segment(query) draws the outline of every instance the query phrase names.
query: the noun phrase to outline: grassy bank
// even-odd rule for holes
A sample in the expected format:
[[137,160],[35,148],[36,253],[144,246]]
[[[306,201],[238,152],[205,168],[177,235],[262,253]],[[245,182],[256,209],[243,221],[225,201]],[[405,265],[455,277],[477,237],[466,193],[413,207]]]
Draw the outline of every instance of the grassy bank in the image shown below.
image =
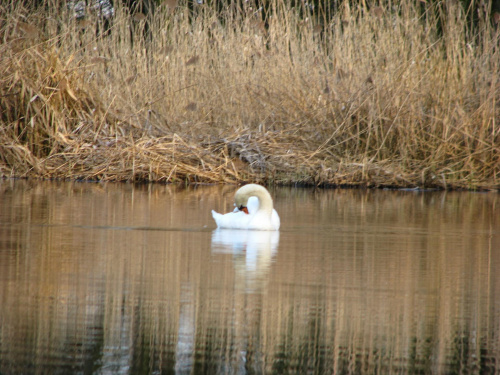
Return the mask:
[[[264,24],[253,9],[230,7],[220,15],[208,6],[200,6],[192,13],[181,5],[173,9],[164,4],[151,16],[148,34],[144,17],[132,16],[118,6],[109,34],[100,32],[104,29],[95,15],[79,22],[64,11],[2,8],[0,36],[0,172],[1,176],[137,181],[240,182],[334,184],[411,187],[498,188],[500,184],[500,71],[499,32],[484,16],[474,34],[467,31],[464,11],[453,2],[440,9],[404,7],[342,8],[329,22],[302,14],[276,0]],[[445,22],[438,22],[435,15],[440,13]]]

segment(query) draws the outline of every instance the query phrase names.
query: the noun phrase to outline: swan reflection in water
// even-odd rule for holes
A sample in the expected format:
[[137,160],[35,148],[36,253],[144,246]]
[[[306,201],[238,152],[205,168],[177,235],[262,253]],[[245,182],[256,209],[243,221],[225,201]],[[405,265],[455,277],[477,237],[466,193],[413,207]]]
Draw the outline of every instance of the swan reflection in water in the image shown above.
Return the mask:
[[[235,315],[234,345],[237,349],[237,358],[234,364],[237,373],[246,373],[248,360],[247,353],[253,353],[251,359],[254,366],[259,369],[264,360],[262,353],[253,351],[257,345],[256,338],[260,335],[254,332],[261,332],[261,315],[263,310],[264,300],[272,265],[277,254],[280,232],[275,231],[219,229],[212,231],[212,257],[231,256],[234,267],[235,278],[234,282],[235,290],[234,302],[240,312]],[[263,372],[257,369],[257,373]]]
[[257,285],[251,285],[264,279],[268,272],[273,259],[276,255],[279,242],[279,231],[231,230],[233,229],[218,229],[213,231],[212,236],[212,254],[232,254],[237,275],[247,280],[247,287],[254,287]]
[[[251,330],[248,326],[253,321],[259,321],[254,315],[259,316],[262,305],[262,295],[264,287],[266,286],[272,263],[277,254],[280,232],[275,230],[223,229],[219,228],[212,232],[211,243],[211,253],[213,258],[231,256],[235,274],[235,286],[237,291],[237,300],[244,305],[243,300],[251,301],[251,307],[244,316],[244,323],[237,325],[242,331],[238,336],[239,338],[235,344],[240,348],[237,368],[244,369],[248,342],[246,330]],[[178,338],[176,352],[176,374],[191,373],[194,367],[194,353],[196,337],[196,292],[190,283],[181,285],[181,300],[179,320]],[[259,203],[257,197],[250,197],[248,204],[251,212],[258,209]]]

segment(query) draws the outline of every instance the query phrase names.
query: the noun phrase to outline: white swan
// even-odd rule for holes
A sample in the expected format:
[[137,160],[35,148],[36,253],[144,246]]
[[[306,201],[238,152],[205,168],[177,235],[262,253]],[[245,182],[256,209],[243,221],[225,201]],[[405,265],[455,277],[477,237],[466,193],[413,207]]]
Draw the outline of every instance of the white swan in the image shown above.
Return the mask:
[[[235,195],[235,204],[236,208],[233,212],[222,215],[212,210],[212,215],[217,224],[218,228],[233,229],[272,230],[279,230],[280,224],[280,219],[277,212],[273,207],[273,201],[268,191],[262,186],[255,184],[248,184],[238,189]],[[258,198],[257,202],[253,197]]]

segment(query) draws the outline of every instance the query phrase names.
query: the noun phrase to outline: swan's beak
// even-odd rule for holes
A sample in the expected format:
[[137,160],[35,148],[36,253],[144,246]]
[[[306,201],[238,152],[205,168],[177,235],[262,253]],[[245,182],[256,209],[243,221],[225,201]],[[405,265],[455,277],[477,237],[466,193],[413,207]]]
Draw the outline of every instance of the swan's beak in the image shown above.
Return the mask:
[[239,210],[244,212],[245,214],[249,214],[247,207],[240,207]]

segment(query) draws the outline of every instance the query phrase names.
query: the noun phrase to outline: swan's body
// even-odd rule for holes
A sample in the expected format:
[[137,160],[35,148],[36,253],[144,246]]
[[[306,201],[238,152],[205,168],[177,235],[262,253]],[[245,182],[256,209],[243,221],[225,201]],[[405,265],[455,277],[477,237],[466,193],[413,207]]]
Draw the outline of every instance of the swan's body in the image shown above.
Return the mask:
[[279,230],[280,224],[280,219],[277,212],[273,207],[273,201],[268,191],[262,186],[255,184],[249,184],[240,188],[235,195],[235,204],[236,208],[233,212],[225,214],[220,214],[212,210],[212,215],[217,224],[218,228],[233,229],[271,230]]

